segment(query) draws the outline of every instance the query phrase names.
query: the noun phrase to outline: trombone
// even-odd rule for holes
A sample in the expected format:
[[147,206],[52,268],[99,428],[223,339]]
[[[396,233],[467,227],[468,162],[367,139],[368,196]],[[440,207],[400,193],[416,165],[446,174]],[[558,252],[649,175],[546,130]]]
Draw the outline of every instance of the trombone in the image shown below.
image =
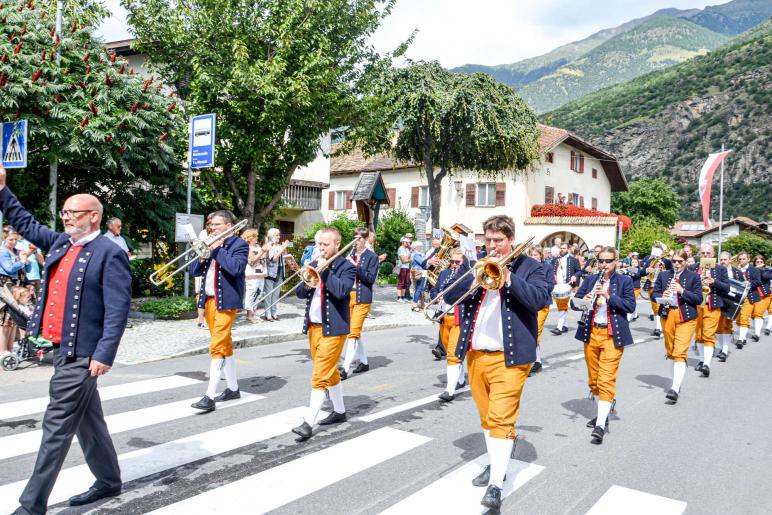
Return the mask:
[[[288,282],[298,275],[301,281],[309,288],[317,288],[321,282],[321,273],[338,257],[346,253],[361,237],[357,236],[349,243],[324,262],[325,263],[315,268],[309,265],[305,265],[299,268],[295,273],[268,292],[263,295],[262,299],[266,298],[275,291],[280,289]],[[267,313],[270,308],[277,304],[290,295],[298,288],[301,282],[299,282],[274,302],[266,306],[261,315]]]
[[[248,221],[244,219],[234,225],[225,231],[221,233],[205,239],[192,238],[190,248],[162,266],[162,267],[149,276],[150,281],[154,286],[159,286],[181,272],[187,269],[192,263],[198,259],[207,259],[210,255],[210,251],[209,247],[217,241],[224,240],[237,232],[247,225]],[[173,266],[181,260],[187,260],[184,264],[169,274],[165,275]]]
[[[533,244],[534,236],[514,248],[510,253],[500,258],[493,256],[480,259],[466,272],[445,288],[424,308],[424,314],[427,319],[433,322],[440,322],[444,316],[450,312],[459,304],[477,292],[480,286],[488,290],[503,288],[505,281],[504,268]],[[444,310],[433,309],[442,301],[443,296],[463,280],[470,274],[476,279],[476,283],[456,301]]]

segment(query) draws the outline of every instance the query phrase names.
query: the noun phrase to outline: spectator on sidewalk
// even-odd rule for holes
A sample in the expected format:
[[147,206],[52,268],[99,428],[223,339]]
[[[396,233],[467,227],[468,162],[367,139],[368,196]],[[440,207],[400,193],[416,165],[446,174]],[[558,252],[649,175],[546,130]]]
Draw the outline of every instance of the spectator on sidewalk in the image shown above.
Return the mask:
[[420,241],[412,242],[411,276],[411,280],[414,292],[412,300],[412,311],[420,311],[424,308],[423,295],[423,291],[427,280],[428,272],[423,267],[425,259],[423,252],[423,245]]
[[246,311],[246,319],[251,322],[255,321],[255,313],[258,300],[264,288],[265,277],[263,255],[262,247],[258,243],[258,233],[257,229],[252,228],[244,231],[241,236],[249,245],[249,251],[247,265],[245,273],[246,286],[246,290],[244,302],[244,307]]
[[398,263],[399,271],[397,287],[397,302],[407,302],[406,291],[410,281],[410,269],[411,255],[410,242],[406,237],[402,237],[400,241],[400,246],[398,250]]
[[268,308],[262,317],[265,321],[278,321],[278,300],[281,294],[280,288],[278,288],[284,278],[284,264],[283,257],[290,240],[280,243],[280,231],[276,228],[270,228],[266,236],[266,245],[264,248],[267,253],[266,258],[267,263],[266,274],[264,281],[265,297],[265,304]]
[[104,234],[104,236],[117,245],[126,252],[130,260],[134,258],[134,257],[127,244],[123,236],[121,236],[122,222],[119,218],[115,217],[107,219],[107,230]]
[[16,246],[16,249],[19,253],[24,252],[29,256],[24,269],[26,284],[32,284],[36,293],[39,291],[41,278],[40,267],[44,265],[45,261],[45,258],[42,252],[33,244],[25,239],[21,238]]

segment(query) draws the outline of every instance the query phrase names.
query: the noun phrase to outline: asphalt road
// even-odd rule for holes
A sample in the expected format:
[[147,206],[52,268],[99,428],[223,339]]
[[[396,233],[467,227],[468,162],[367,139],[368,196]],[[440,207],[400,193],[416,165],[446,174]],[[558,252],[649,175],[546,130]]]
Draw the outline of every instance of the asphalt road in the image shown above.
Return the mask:
[[[297,444],[288,429],[297,424],[309,392],[310,361],[306,341],[292,341],[237,351],[241,391],[247,394],[238,405],[221,404],[216,412],[199,416],[186,406],[204,392],[208,356],[196,356],[117,368],[99,381],[105,409],[126,482],[122,496],[78,510],[65,507],[64,500],[88,487],[91,480],[78,445],[74,445],[51,499],[51,513],[237,513],[328,514],[357,513],[479,513],[484,489],[471,487],[469,480],[482,468],[485,449],[474,404],[467,390],[445,406],[432,398],[444,388],[444,362],[435,361],[429,352],[436,338],[434,329],[409,327],[366,334],[371,370],[343,382],[348,422],[319,429],[310,441]],[[666,405],[664,393],[669,381],[662,340],[649,339],[653,323],[646,318],[647,304],[641,304],[642,317],[634,324],[633,335],[641,342],[625,350],[618,379],[616,414],[612,415],[610,430],[602,446],[591,445],[586,421],[594,415],[593,403],[587,399],[586,374],[581,345],[571,333],[556,337],[548,332],[557,317],[551,312],[543,344],[544,370],[527,381],[517,428],[519,438],[507,481],[508,493],[502,512],[532,514],[759,514],[772,512],[772,448],[767,429],[772,426],[769,393],[772,389],[772,337],[732,352],[727,363],[715,363],[707,380],[689,368],[678,404]],[[0,514],[11,512],[35,459],[49,370],[20,371],[15,382],[4,373],[0,404]],[[575,329],[576,314],[568,320]]]

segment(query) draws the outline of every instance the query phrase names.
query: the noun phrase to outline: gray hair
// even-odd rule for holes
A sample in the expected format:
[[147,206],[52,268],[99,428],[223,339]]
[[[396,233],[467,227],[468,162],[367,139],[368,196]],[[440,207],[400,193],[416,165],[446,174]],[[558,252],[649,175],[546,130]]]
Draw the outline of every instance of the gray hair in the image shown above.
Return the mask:
[[122,222],[120,221],[122,220],[117,217],[111,217],[107,219],[106,224],[108,227],[113,225],[116,222]]

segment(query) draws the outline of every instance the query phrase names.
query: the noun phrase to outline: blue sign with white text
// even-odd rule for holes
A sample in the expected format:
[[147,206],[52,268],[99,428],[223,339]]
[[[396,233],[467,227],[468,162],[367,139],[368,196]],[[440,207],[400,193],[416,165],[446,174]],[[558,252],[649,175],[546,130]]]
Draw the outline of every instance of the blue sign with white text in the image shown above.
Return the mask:
[[0,149],[0,157],[2,164],[5,168],[23,168],[27,166],[28,141],[27,136],[27,120],[20,120],[13,122],[2,123],[2,145]]
[[215,114],[211,113],[210,114],[195,116],[191,117],[190,128],[190,161],[192,169],[213,167],[215,158]]

